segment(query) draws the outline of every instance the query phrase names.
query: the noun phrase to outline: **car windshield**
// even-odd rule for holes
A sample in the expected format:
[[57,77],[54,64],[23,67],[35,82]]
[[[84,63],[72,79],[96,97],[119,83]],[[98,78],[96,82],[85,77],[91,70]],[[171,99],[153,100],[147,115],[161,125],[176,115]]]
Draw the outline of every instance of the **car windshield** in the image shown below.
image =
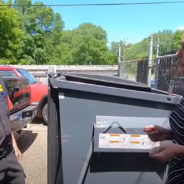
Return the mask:
[[27,78],[29,81],[29,83],[33,84],[31,83],[36,83],[36,81],[34,77],[27,71],[23,69],[17,69],[17,70],[22,76]]
[[0,70],[0,75],[2,78],[11,77],[16,77],[16,74],[12,71],[4,70]]

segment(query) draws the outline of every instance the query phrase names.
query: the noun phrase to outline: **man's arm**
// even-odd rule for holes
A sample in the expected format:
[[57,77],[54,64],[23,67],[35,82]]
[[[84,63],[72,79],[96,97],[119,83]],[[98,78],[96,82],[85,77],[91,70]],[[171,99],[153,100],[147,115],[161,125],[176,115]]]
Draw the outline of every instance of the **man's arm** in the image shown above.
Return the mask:
[[13,132],[11,132],[12,144],[13,147],[15,151],[15,155],[16,155],[18,161],[21,162],[22,160],[22,154],[20,150],[17,145]]

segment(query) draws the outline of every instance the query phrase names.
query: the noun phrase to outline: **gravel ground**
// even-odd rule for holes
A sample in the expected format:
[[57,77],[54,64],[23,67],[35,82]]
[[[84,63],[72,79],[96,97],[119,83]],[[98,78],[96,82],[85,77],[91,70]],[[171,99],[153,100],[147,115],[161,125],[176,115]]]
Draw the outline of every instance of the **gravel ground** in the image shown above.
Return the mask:
[[22,166],[23,166],[25,174],[26,174],[26,184],[47,184],[47,126],[45,126],[41,124],[29,124],[27,128],[23,129],[23,133],[19,137],[17,141],[19,147],[23,154]]

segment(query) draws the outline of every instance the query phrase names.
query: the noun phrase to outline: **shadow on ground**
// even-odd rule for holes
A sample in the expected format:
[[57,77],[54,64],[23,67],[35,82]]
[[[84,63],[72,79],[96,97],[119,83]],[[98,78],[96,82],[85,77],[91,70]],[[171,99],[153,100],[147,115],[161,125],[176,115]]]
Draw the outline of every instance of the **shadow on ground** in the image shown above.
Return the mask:
[[43,119],[41,118],[36,117],[32,120],[31,124],[43,124]]
[[18,146],[22,153],[24,153],[33,143],[38,135],[38,133],[33,133],[32,131],[28,130],[22,130],[22,132],[20,136],[18,137],[17,142]]

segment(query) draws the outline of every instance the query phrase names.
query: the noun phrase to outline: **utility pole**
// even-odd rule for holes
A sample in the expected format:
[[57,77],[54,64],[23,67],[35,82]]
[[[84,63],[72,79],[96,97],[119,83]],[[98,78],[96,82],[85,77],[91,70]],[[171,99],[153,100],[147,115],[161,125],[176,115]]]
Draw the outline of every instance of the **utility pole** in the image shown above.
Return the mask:
[[148,66],[148,76],[147,85],[150,86],[151,86],[151,77],[152,63],[153,49],[153,36],[151,35],[149,39],[149,51]]
[[125,53],[126,45],[126,41],[124,37],[123,46],[123,61],[125,61]]
[[156,58],[158,58],[159,54],[160,41],[159,37],[157,40],[156,51]]
[[121,73],[120,71],[120,77],[124,77],[125,76],[124,73],[124,65],[125,57],[126,45],[126,41],[124,36],[123,45],[123,53],[121,65],[120,69]]
[[118,75],[120,78],[121,74],[121,42],[119,42],[118,55]]
[[159,64],[159,58],[158,60],[159,55],[160,41],[159,37],[157,40],[156,49],[156,56],[155,69],[155,87],[157,90],[158,82],[158,74],[159,66],[158,68]]

